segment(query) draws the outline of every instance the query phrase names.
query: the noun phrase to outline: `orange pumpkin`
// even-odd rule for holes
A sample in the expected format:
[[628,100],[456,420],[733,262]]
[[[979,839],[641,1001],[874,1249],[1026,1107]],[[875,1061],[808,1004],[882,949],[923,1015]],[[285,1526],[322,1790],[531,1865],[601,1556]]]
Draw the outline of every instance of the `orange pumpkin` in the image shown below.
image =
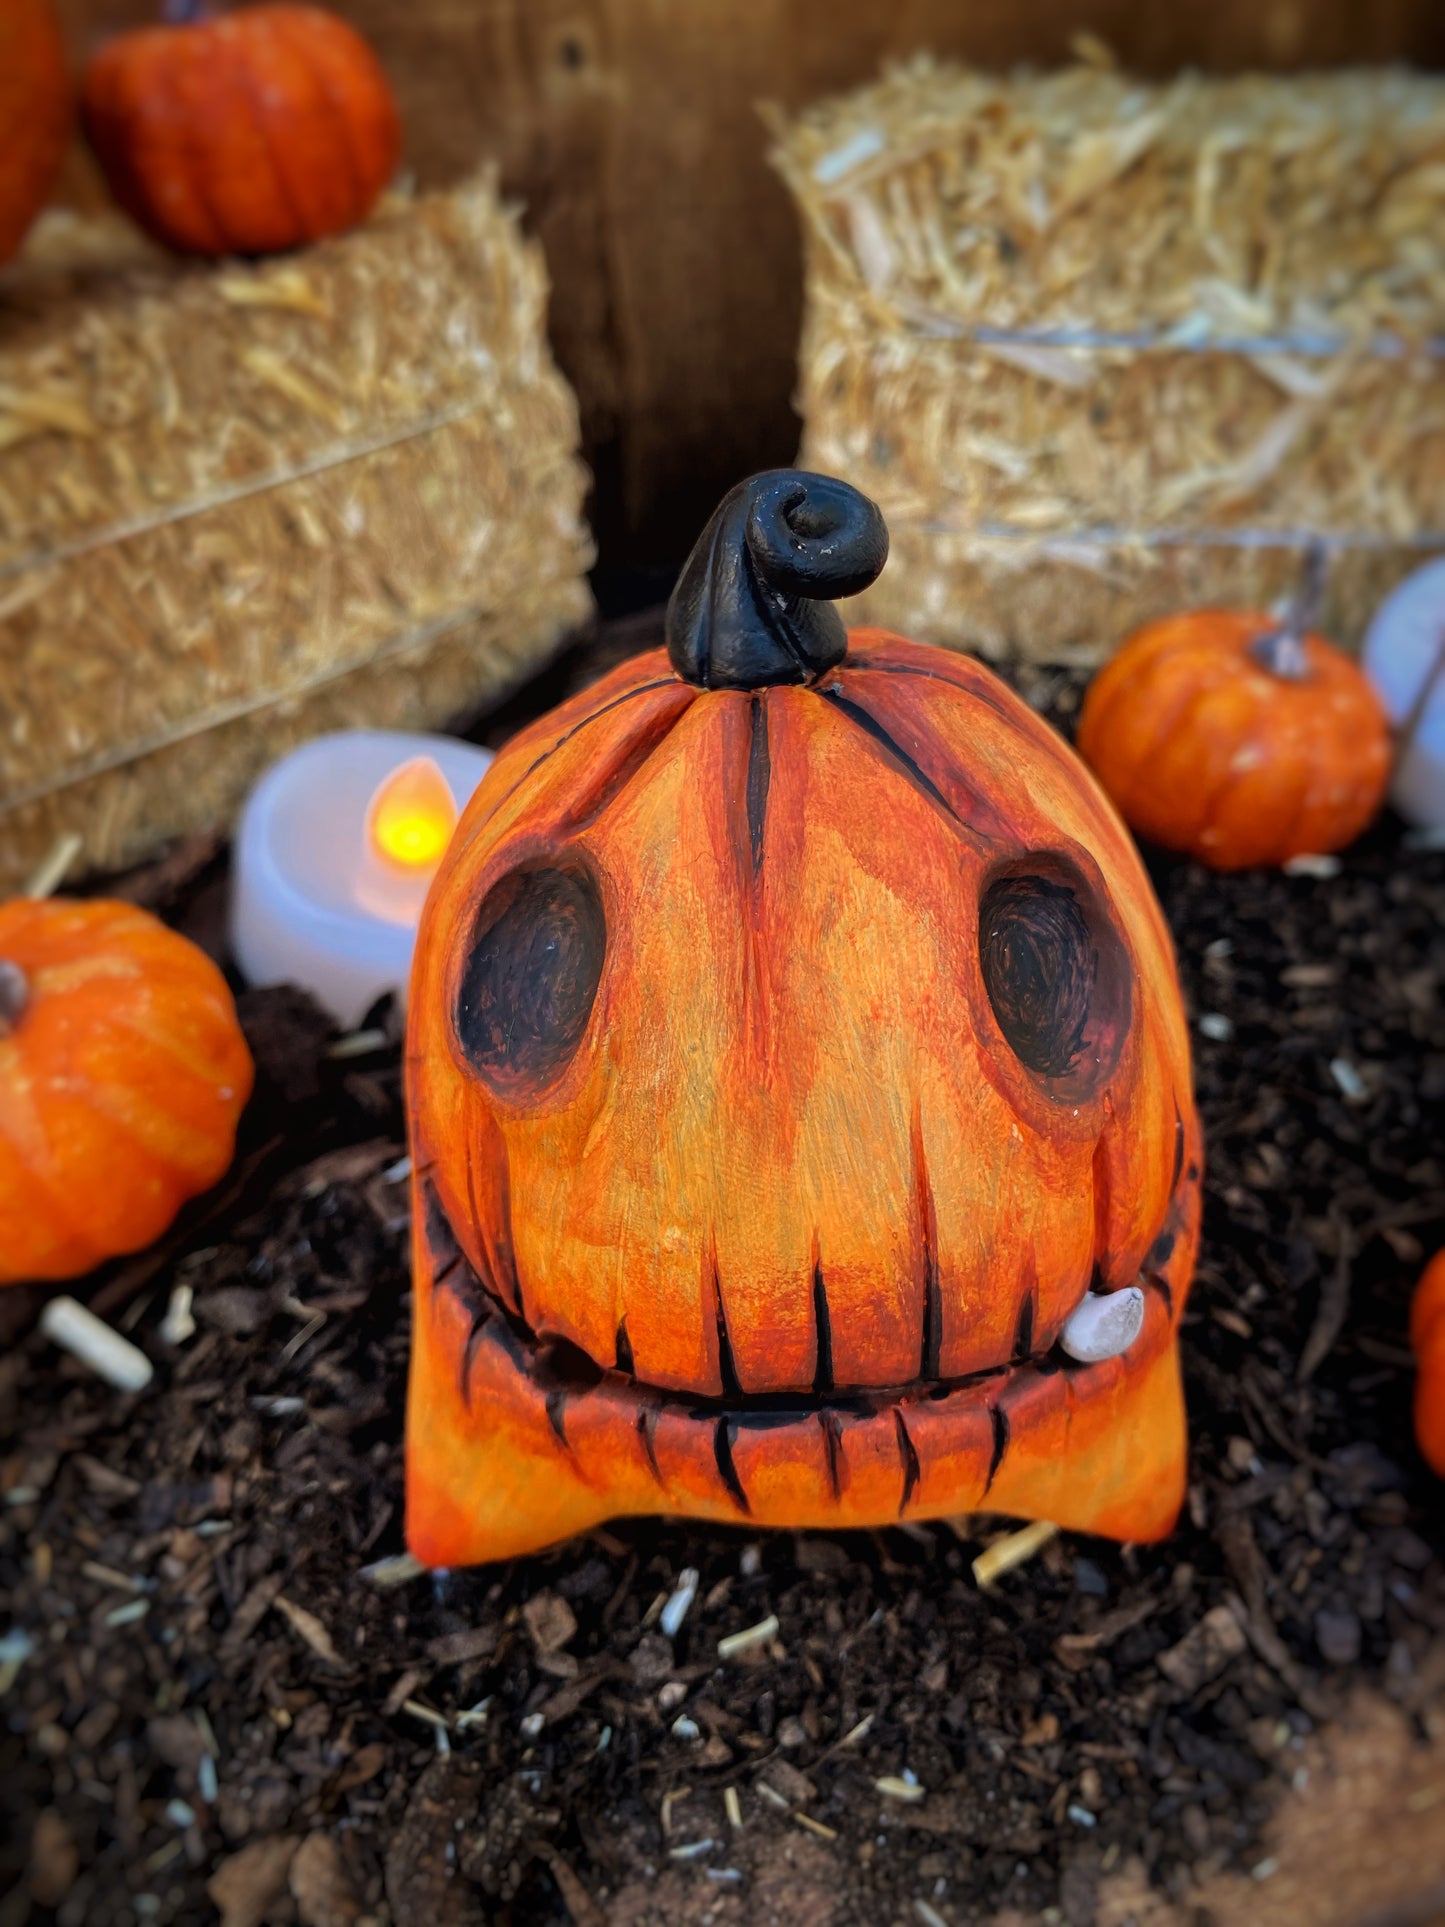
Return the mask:
[[376,56],[353,28],[331,13],[306,5],[268,4],[214,19],[195,8],[179,24],[144,28],[119,36],[101,48],[89,63],[83,86],[83,123],[116,200],[154,235],[177,249],[206,255],[257,254],[288,249],[352,227],[366,215],[396,169],[401,131],[393,96]]
[[12,257],[51,186],[60,165],[71,123],[70,90],[62,40],[51,0],[0,0],[0,263]]
[[215,1184],[232,1160],[237,1120],[253,1085],[251,1061],[223,975],[199,949],[152,916],[122,902],[16,900],[0,904],[0,1283],[71,1277],[110,1257],[144,1247],[166,1230],[183,1201]]
[[414,1160],[414,1335],[407,1424],[408,1544],[426,1564],[457,1565],[518,1554],[620,1513],[679,1513],[772,1525],[870,1525],[988,1507],[1136,1540],[1167,1532],[1183,1494],[1185,1444],[1175,1333],[1197,1246],[1201,1150],[1170,939],[1129,836],[1072,752],[979,664],[872,629],[848,633],[825,598],[857,592],[881,568],[887,537],[875,507],[842,483],[783,470],[735,489],[695,549],[669,610],[669,650],[636,658],[507,745],[464,814],[423,916],[409,1006],[408,1085]]
[[1188,853],[1218,870],[1281,864],[1300,854],[1333,852],[1354,840],[1378,813],[1390,775],[1391,745],[1387,716],[1371,684],[1356,664],[1321,636],[1309,632],[1301,613],[1281,624],[1258,612],[1201,610],[1155,621],[1135,633],[1097,675],[1085,696],[1076,743],[1133,830],[1166,848]]
[[1438,1475],[1445,1479],[1445,1250],[1433,1257],[1419,1281],[1411,1307],[1410,1340],[1419,1364],[1414,1399],[1414,1422],[1421,1455]]

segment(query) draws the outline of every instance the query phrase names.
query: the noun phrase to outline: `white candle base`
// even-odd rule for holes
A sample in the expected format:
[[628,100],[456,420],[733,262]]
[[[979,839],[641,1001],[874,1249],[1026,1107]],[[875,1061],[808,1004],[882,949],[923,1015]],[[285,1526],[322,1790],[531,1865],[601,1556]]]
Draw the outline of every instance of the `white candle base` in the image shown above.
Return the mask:
[[1445,827],[1445,557],[1419,568],[1403,580],[1382,603],[1370,625],[1363,648],[1363,667],[1377,690],[1395,729],[1403,733],[1391,789],[1391,803],[1407,821],[1427,830]]
[[[253,984],[295,983],[315,996],[345,1027],[354,1027],[377,998],[392,992],[404,1002],[426,878],[419,878],[412,893],[389,880],[382,861],[365,843],[368,810],[380,784],[398,767],[419,755],[434,758],[462,811],[493,759],[489,751],[443,736],[359,730],[318,737],[280,760],[257,784],[245,806],[236,838],[231,916],[231,946],[242,973]],[[417,914],[398,917],[396,904],[410,895]]]

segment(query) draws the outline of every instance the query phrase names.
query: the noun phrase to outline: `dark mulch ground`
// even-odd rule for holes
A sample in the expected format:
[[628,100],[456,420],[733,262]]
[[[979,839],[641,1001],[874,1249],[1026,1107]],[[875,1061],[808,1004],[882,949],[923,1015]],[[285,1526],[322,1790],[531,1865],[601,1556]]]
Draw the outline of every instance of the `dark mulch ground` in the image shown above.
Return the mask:
[[[1445,1690],[1445,1516],[1410,1444],[1406,1298],[1423,1255],[1445,1241],[1445,856],[1411,853],[1387,821],[1329,877],[1213,876],[1163,860],[1154,873],[1181,951],[1209,1149],[1206,1241],[1183,1337],[1194,1440],[1189,1514],[1167,1546],[1141,1551],[1070,1539],[983,1594],[970,1571],[989,1522],[863,1535],[762,1536],[682,1524],[624,1524],[506,1568],[387,1584],[386,1560],[400,1551],[402,1398],[407,1349],[406,1195],[396,1047],[338,1057],[303,1003],[275,994],[242,1000],[262,1077],[231,1186],[190,1213],[161,1253],[113,1267],[98,1300],[155,1358],[158,1378],[140,1400],[111,1395],[31,1334],[0,1358],[0,1581],[8,1591],[0,1777],[17,1820],[0,1855],[0,1924],[207,1921],[218,1866],[230,1922],[577,1922],[965,1923],[1008,1905],[1048,1922],[1091,1923],[1100,1875],[1137,1854],[1167,1891],[1223,1864],[1253,1865],[1261,1823],[1293,1770],[1299,1737],[1367,1680],[1438,1733]],[[129,886],[204,941],[218,933],[224,857],[193,848]],[[170,1347],[158,1329],[177,1283],[193,1290],[196,1335]],[[773,1614],[777,1641],[720,1665],[717,1639]],[[671,1640],[659,1629],[662,1605],[691,1567],[697,1599]],[[1078,684],[1044,675],[1026,693],[1066,721]],[[910,1774],[923,1797],[890,1797],[876,1782]],[[28,1301],[9,1295],[12,1334]]]

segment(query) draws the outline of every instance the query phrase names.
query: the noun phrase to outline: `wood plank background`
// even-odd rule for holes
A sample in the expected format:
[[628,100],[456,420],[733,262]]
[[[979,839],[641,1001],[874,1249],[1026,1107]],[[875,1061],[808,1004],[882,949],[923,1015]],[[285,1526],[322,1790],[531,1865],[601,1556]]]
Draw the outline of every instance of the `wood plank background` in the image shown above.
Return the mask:
[[[559,359],[581,397],[588,453],[601,482],[596,513],[605,554],[615,562],[665,563],[681,555],[722,489],[750,469],[791,459],[798,434],[790,400],[802,295],[798,235],[786,194],[768,167],[758,101],[795,106],[870,78],[884,61],[922,49],[991,66],[1065,60],[1073,32],[1090,29],[1139,70],[1289,68],[1394,59],[1445,67],[1445,9],[1438,0],[1010,0],[478,0],[335,0],[376,45],[402,101],[407,161],[422,184],[450,182],[490,155],[546,248],[554,287],[550,324]],[[109,31],[156,16],[152,0],[59,0],[77,60]],[[78,157],[65,184],[81,200],[94,195],[96,183]]]

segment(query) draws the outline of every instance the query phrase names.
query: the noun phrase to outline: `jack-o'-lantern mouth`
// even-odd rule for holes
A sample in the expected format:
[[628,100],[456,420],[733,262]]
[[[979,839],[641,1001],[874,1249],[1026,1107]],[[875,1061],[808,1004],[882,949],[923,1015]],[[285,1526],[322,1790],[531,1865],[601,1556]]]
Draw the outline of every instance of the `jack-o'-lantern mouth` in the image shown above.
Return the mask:
[[[712,1459],[718,1481],[742,1515],[753,1511],[736,1459],[739,1435],[810,1427],[819,1435],[835,1499],[841,1498],[845,1467],[842,1443],[849,1426],[885,1427],[898,1457],[900,1516],[908,1510],[920,1480],[925,1443],[943,1431],[982,1437],[987,1464],[984,1497],[1021,1433],[1035,1432],[1041,1411],[1068,1412],[1118,1397],[1123,1380],[1145,1374],[1173,1344],[1175,1314],[1188,1282],[1198,1210],[1198,1164],[1180,1168],[1164,1221],[1132,1285],[1113,1292],[1088,1291],[1080,1305],[1086,1317],[1040,1350],[1029,1349],[1029,1316],[1021,1316],[1018,1353],[1002,1363],[955,1378],[921,1379],[902,1385],[749,1394],[732,1382],[718,1396],[652,1385],[634,1375],[629,1357],[604,1367],[569,1340],[538,1332],[480,1278],[465,1254],[436,1189],[424,1179],[417,1189],[423,1215],[418,1242],[429,1273],[433,1313],[463,1335],[456,1366],[462,1403],[480,1415],[498,1395],[542,1411],[557,1446],[570,1453],[578,1427],[621,1426],[635,1433],[658,1487],[667,1485],[655,1441],[683,1424]],[[1105,1312],[1114,1323],[1128,1302],[1127,1342],[1112,1344],[1107,1326],[1089,1346],[1089,1311]]]

